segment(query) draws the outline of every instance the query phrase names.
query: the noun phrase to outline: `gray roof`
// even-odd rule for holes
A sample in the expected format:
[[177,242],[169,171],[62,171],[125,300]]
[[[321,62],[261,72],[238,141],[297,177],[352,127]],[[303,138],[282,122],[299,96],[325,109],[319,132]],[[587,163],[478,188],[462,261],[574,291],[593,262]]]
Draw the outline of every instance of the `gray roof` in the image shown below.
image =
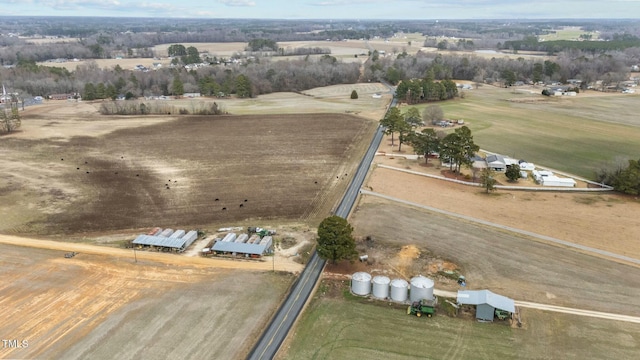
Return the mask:
[[495,308],[513,313],[515,312],[515,307],[514,300],[497,294],[495,294],[488,290],[478,290],[476,291],[458,291],[457,300],[458,304],[478,305],[483,304],[487,304]]
[[262,255],[268,246],[264,245],[243,243],[241,243],[217,241],[210,250],[214,251],[227,252],[231,252],[247,254],[251,254]]
[[167,237],[159,236],[139,235],[133,242],[133,244],[154,246],[163,247],[177,248],[182,249],[185,243],[185,239],[168,238]]
[[490,155],[486,157],[486,161],[490,164],[496,162],[504,164],[506,164],[504,157],[500,155],[494,154],[495,155]]

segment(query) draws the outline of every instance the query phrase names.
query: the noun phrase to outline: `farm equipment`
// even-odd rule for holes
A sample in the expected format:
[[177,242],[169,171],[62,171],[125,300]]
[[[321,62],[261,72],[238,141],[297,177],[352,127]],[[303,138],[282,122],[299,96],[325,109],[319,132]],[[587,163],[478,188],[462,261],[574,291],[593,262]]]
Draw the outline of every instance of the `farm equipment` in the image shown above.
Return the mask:
[[414,302],[407,308],[407,315],[415,315],[420,318],[423,314],[430,318],[435,312],[434,301],[422,300]]
[[495,317],[499,319],[500,320],[504,320],[508,319],[511,315],[511,313],[510,312],[498,309],[495,309]]
[[67,258],[71,258],[75,256],[76,255],[78,254],[75,252],[68,252],[70,253],[65,253],[64,257]]
[[261,238],[265,236],[271,236],[276,234],[276,230],[270,230],[258,227],[248,227],[248,232],[251,236],[252,233],[258,234]]

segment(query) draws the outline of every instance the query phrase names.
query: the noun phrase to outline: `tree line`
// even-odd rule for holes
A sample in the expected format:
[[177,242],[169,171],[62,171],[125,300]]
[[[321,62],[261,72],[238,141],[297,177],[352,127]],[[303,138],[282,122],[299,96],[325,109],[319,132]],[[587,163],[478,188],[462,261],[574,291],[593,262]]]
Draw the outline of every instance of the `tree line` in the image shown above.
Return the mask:
[[501,58],[486,58],[473,55],[445,55],[437,53],[419,52],[413,56],[404,52],[376,58],[372,56],[365,64],[363,75],[364,81],[387,81],[395,84],[401,81],[426,78],[431,77],[435,80],[456,79],[473,81],[478,84],[489,83],[503,83],[507,85],[516,81],[533,82],[542,81],[546,82],[557,81],[564,83],[569,79],[580,79],[584,88],[597,80],[603,80],[602,86],[616,84],[627,79],[631,66],[637,63],[640,53],[640,47],[618,51],[608,52],[604,54],[594,54],[577,50],[561,52],[552,60],[542,58],[519,58],[515,59]]
[[356,83],[360,76],[359,63],[344,63],[330,56],[326,55],[319,59],[308,58],[283,62],[261,59],[241,65],[226,65],[222,64],[190,70],[182,68],[164,68],[147,72],[127,70],[117,66],[112,69],[100,68],[94,61],[81,65],[71,72],[59,67],[38,66],[32,61],[24,61],[13,68],[0,68],[0,78],[6,87],[20,93],[22,97],[33,96],[44,96],[60,93],[80,93],[86,99],[112,98],[117,95],[130,93],[131,97],[170,95],[181,95],[185,93],[199,92],[204,95],[235,94],[241,97],[250,97],[271,92],[290,91],[296,92],[327,85]]

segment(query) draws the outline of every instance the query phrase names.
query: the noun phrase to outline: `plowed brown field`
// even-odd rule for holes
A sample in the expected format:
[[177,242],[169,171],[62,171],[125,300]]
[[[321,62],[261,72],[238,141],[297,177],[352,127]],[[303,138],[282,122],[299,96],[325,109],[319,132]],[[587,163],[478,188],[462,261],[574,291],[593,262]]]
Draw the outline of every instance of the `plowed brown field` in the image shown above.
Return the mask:
[[[316,222],[328,215],[343,191],[372,134],[376,123],[357,117],[344,114],[303,114],[299,115],[225,116],[216,117],[195,116],[164,120],[150,119],[146,124],[138,118],[97,118],[77,122],[79,128],[86,128],[86,135],[63,138],[50,137],[33,139],[17,136],[4,137],[0,143],[0,165],[7,170],[0,174],[0,215],[0,232],[19,234],[69,234],[121,229],[135,229],[155,226],[174,227],[195,227],[253,219],[284,219]],[[41,124],[39,128],[56,127],[65,122],[63,114],[40,115],[23,121]],[[111,121],[118,130],[112,132],[95,128],[101,121]],[[137,125],[128,128],[121,124],[129,119]]]

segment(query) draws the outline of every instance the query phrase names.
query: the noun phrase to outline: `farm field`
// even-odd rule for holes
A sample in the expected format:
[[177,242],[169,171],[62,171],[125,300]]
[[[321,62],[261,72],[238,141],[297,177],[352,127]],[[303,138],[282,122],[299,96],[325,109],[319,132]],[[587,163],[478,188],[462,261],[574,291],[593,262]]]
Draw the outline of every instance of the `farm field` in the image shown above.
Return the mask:
[[346,187],[349,178],[369,142],[377,123],[347,114],[315,114],[209,117],[205,116],[161,117],[102,117],[86,107],[76,116],[44,106],[24,115],[22,132],[3,139],[0,147],[3,185],[0,194],[0,232],[14,234],[70,235],[79,233],[167,226],[195,227],[253,219],[280,219],[314,223],[328,215]]
[[[474,142],[483,149],[541,164],[553,169],[557,169],[590,179],[594,178],[595,170],[602,164],[619,156],[635,158],[640,151],[640,122],[634,109],[639,97],[634,94],[615,94],[590,91],[574,97],[554,98],[537,95],[542,91],[542,87],[527,87],[520,89],[506,89],[485,85],[477,89],[466,91],[464,99],[438,104],[443,109],[445,117],[453,120],[462,119],[473,132]],[[427,105],[416,106],[422,111]],[[408,108],[404,105],[403,112]]]
[[107,358],[130,359],[186,358],[240,359],[245,357],[253,343],[286,291],[292,279],[291,274],[226,270],[200,265],[169,266],[148,261],[80,253],[71,259],[64,258],[63,252],[57,251],[0,245],[0,269],[4,280],[0,286],[0,296],[3,312],[3,320],[0,327],[3,338],[27,340],[28,348],[0,348],[0,358],[93,359]]
[[432,318],[420,318],[406,315],[406,306],[389,306],[387,302],[357,299],[350,295],[344,296],[337,290],[330,290],[334,286],[343,289],[348,289],[348,281],[337,285],[325,281],[298,324],[295,334],[278,355],[277,359],[353,359],[357,358],[396,359],[516,359],[576,359],[633,358],[640,350],[639,339],[640,325],[526,309],[522,310],[523,328],[512,328],[501,322],[491,323],[480,323],[468,318],[454,318],[439,314]]
[[[399,35],[388,39],[383,39],[334,41],[321,40],[317,41],[283,41],[277,43],[281,48],[288,49],[315,47],[331,49],[331,55],[345,62],[363,62],[367,57],[370,50],[384,51],[388,54],[397,53],[404,51],[411,54],[415,54],[419,51],[426,52],[437,52],[441,54],[474,56],[492,58],[492,57],[517,58],[521,57],[550,58],[545,54],[521,52],[515,54],[504,52],[487,52],[440,51],[436,48],[423,47],[425,37],[419,34],[396,34]],[[142,65],[151,69],[154,63],[160,63],[164,68],[170,65],[171,60],[168,56],[168,47],[174,44],[162,44],[154,46],[155,59],[151,58],[96,59],[61,62],[39,62],[38,65],[62,67],[72,72],[77,66],[91,62],[95,62],[99,68],[112,68],[118,65],[125,69],[132,69],[137,65]],[[230,42],[226,43],[180,43],[186,47],[194,46],[201,52],[208,52],[210,56],[227,58],[239,53],[243,54],[248,43],[242,42]],[[279,56],[270,58],[275,61],[297,59],[302,59],[306,56]],[[33,43],[43,43],[52,42],[52,39],[32,39]],[[73,39],[57,39],[66,42],[77,41]],[[311,55],[310,58],[318,58],[323,55]],[[407,44],[411,40],[411,45]]]

